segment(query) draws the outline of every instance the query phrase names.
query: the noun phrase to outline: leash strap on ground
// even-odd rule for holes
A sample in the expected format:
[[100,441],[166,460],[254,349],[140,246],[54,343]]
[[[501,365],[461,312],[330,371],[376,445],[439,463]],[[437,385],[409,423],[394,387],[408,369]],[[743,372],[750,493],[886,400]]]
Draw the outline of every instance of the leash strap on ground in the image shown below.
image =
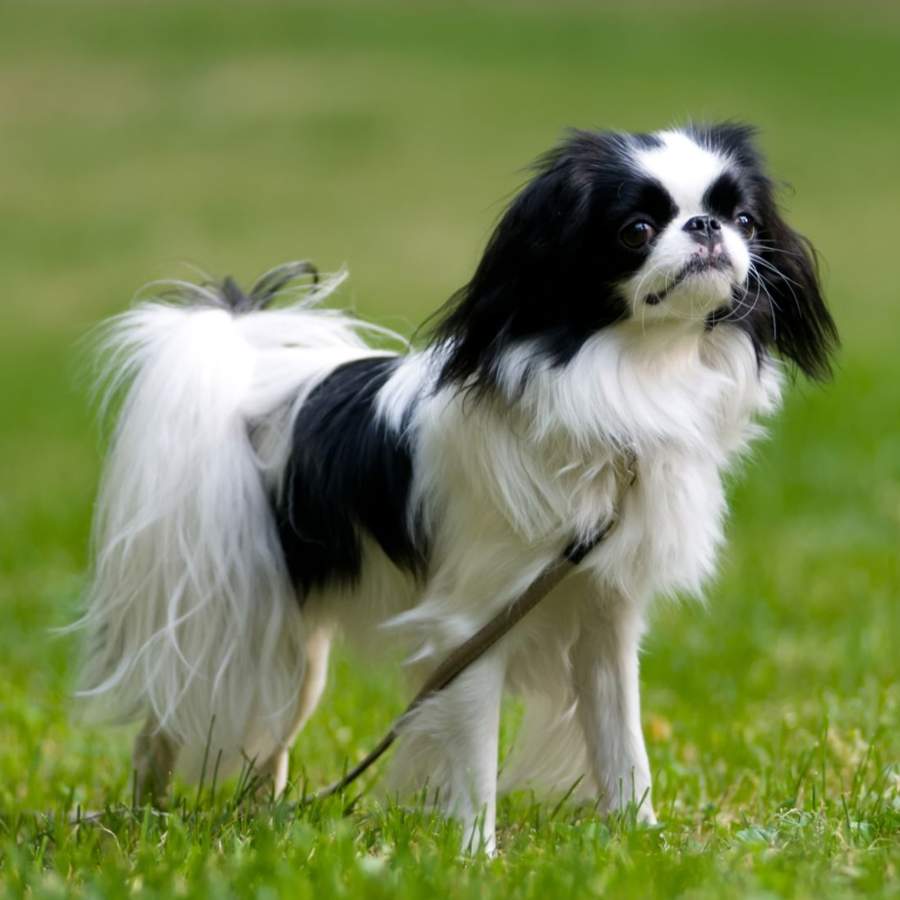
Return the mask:
[[339,780],[307,797],[306,801],[319,800],[341,792],[375,763],[394,743],[405,721],[420,705],[445,688],[498,641],[577,567],[585,557],[608,537],[618,522],[625,493],[636,479],[636,458],[633,453],[628,453],[617,475],[617,487],[615,501],[609,517],[591,538],[582,542],[574,541],[568,545],[561,555],[546,567],[529,587],[483,626],[471,637],[450,653],[431,674],[408,706],[374,748]]

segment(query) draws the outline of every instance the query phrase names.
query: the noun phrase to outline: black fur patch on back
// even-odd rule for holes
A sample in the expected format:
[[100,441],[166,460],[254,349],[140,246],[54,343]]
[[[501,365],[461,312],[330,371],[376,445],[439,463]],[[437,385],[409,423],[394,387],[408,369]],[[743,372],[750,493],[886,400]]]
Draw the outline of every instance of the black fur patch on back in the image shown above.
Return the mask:
[[289,572],[302,597],[311,589],[333,581],[351,585],[360,579],[362,564],[361,529],[369,533],[395,565],[419,575],[425,568],[425,550],[409,528],[408,507],[412,477],[412,458],[405,439],[375,415],[375,397],[399,364],[395,357],[374,357],[353,361],[338,367],[313,390],[296,416],[282,494],[275,505],[279,533]]

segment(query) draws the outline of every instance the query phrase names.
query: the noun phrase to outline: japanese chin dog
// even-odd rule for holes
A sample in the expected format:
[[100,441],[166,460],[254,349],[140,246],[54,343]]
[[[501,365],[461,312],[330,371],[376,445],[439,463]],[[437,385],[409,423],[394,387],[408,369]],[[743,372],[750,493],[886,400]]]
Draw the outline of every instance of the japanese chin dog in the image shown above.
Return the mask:
[[[633,804],[639,821],[654,822],[650,774],[640,721],[638,655],[648,607],[655,595],[698,592],[713,572],[727,510],[722,477],[761,431],[758,421],[778,408],[786,368],[825,379],[838,334],[823,300],[811,245],[783,220],[750,127],[727,124],[639,134],[576,131],[538,161],[532,178],[502,216],[471,279],[436,316],[423,349],[386,350],[383,332],[319,303],[341,279],[310,280],[305,263],[276,268],[246,294],[234,284],[172,284],[112,322],[107,335],[111,385],[119,410],[97,504],[82,691],[108,715],[145,722],[135,744],[136,790],[142,798],[163,791],[176,763],[196,772],[203,756],[222,772],[248,758],[283,792],[291,744],[323,693],[332,638],[404,648],[420,677],[527,588],[574,541],[587,542],[613,513],[619,524],[524,620],[404,723],[392,768],[392,791],[427,793],[445,814],[462,821],[466,842],[494,850],[497,789],[525,785],[578,792],[609,812]],[[498,724],[505,692],[522,697],[526,717],[498,786]],[[613,509],[625,457],[635,461],[636,478]]]

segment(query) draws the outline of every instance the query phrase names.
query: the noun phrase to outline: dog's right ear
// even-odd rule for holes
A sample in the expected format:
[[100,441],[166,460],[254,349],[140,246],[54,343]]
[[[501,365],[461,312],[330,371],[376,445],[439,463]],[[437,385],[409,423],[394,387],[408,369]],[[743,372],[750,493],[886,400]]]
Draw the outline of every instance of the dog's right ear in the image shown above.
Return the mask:
[[615,151],[615,138],[608,134],[573,131],[563,143],[537,160],[534,177],[513,200],[495,228],[471,281],[450,298],[433,330],[433,337],[448,350],[439,379],[439,385],[453,384],[477,392],[496,384],[498,363],[509,348],[527,338],[538,338],[545,354],[558,361],[567,358],[592,332],[623,317],[627,311],[616,293],[603,294],[597,268],[599,240],[593,210],[598,163]]
[[539,173],[514,200],[493,231],[472,279],[451,298],[435,330],[435,336],[451,350],[441,373],[441,383],[470,387],[490,382],[499,358],[515,337],[526,333],[530,321],[537,320],[541,303],[551,302],[550,293],[554,286],[559,287],[559,251],[566,222],[570,222],[575,203],[563,167],[553,167]]

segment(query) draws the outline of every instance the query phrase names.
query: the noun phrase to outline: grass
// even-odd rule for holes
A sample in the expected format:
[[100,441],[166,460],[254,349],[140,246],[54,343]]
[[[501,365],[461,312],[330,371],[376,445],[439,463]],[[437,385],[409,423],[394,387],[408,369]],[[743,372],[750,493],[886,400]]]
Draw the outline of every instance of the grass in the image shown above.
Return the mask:
[[[0,890],[11,896],[553,897],[900,896],[900,407],[895,268],[900,19],[890,7],[730,6],[451,5],[190,3],[6,3],[0,33],[0,165],[4,218],[0,257],[3,309],[0,331]],[[498,859],[459,860],[456,828],[418,811],[336,799],[304,808],[240,803],[240,786],[180,790],[170,814],[129,813],[129,734],[79,723],[70,696],[76,645],[47,632],[75,615],[85,567],[88,520],[99,467],[98,441],[78,373],[76,341],[101,317],[124,307],[138,285],[158,276],[187,273],[183,260],[245,279],[277,262],[306,255],[327,269],[348,261],[354,275],[342,302],[406,332],[466,278],[502,201],[523,179],[521,167],[571,124],[649,128],[687,118],[738,117],[759,123],[774,170],[794,184],[785,201],[795,222],[815,239],[844,344],[836,381],[825,390],[797,384],[767,443],[734,486],[729,548],[707,604],[661,604],[657,610],[643,665],[645,719],[661,826],[653,831],[519,795],[503,801]],[[403,704],[396,671],[338,657],[325,701],[293,753],[295,773],[317,787],[368,748]],[[68,823],[69,813],[109,805],[103,826]]]

